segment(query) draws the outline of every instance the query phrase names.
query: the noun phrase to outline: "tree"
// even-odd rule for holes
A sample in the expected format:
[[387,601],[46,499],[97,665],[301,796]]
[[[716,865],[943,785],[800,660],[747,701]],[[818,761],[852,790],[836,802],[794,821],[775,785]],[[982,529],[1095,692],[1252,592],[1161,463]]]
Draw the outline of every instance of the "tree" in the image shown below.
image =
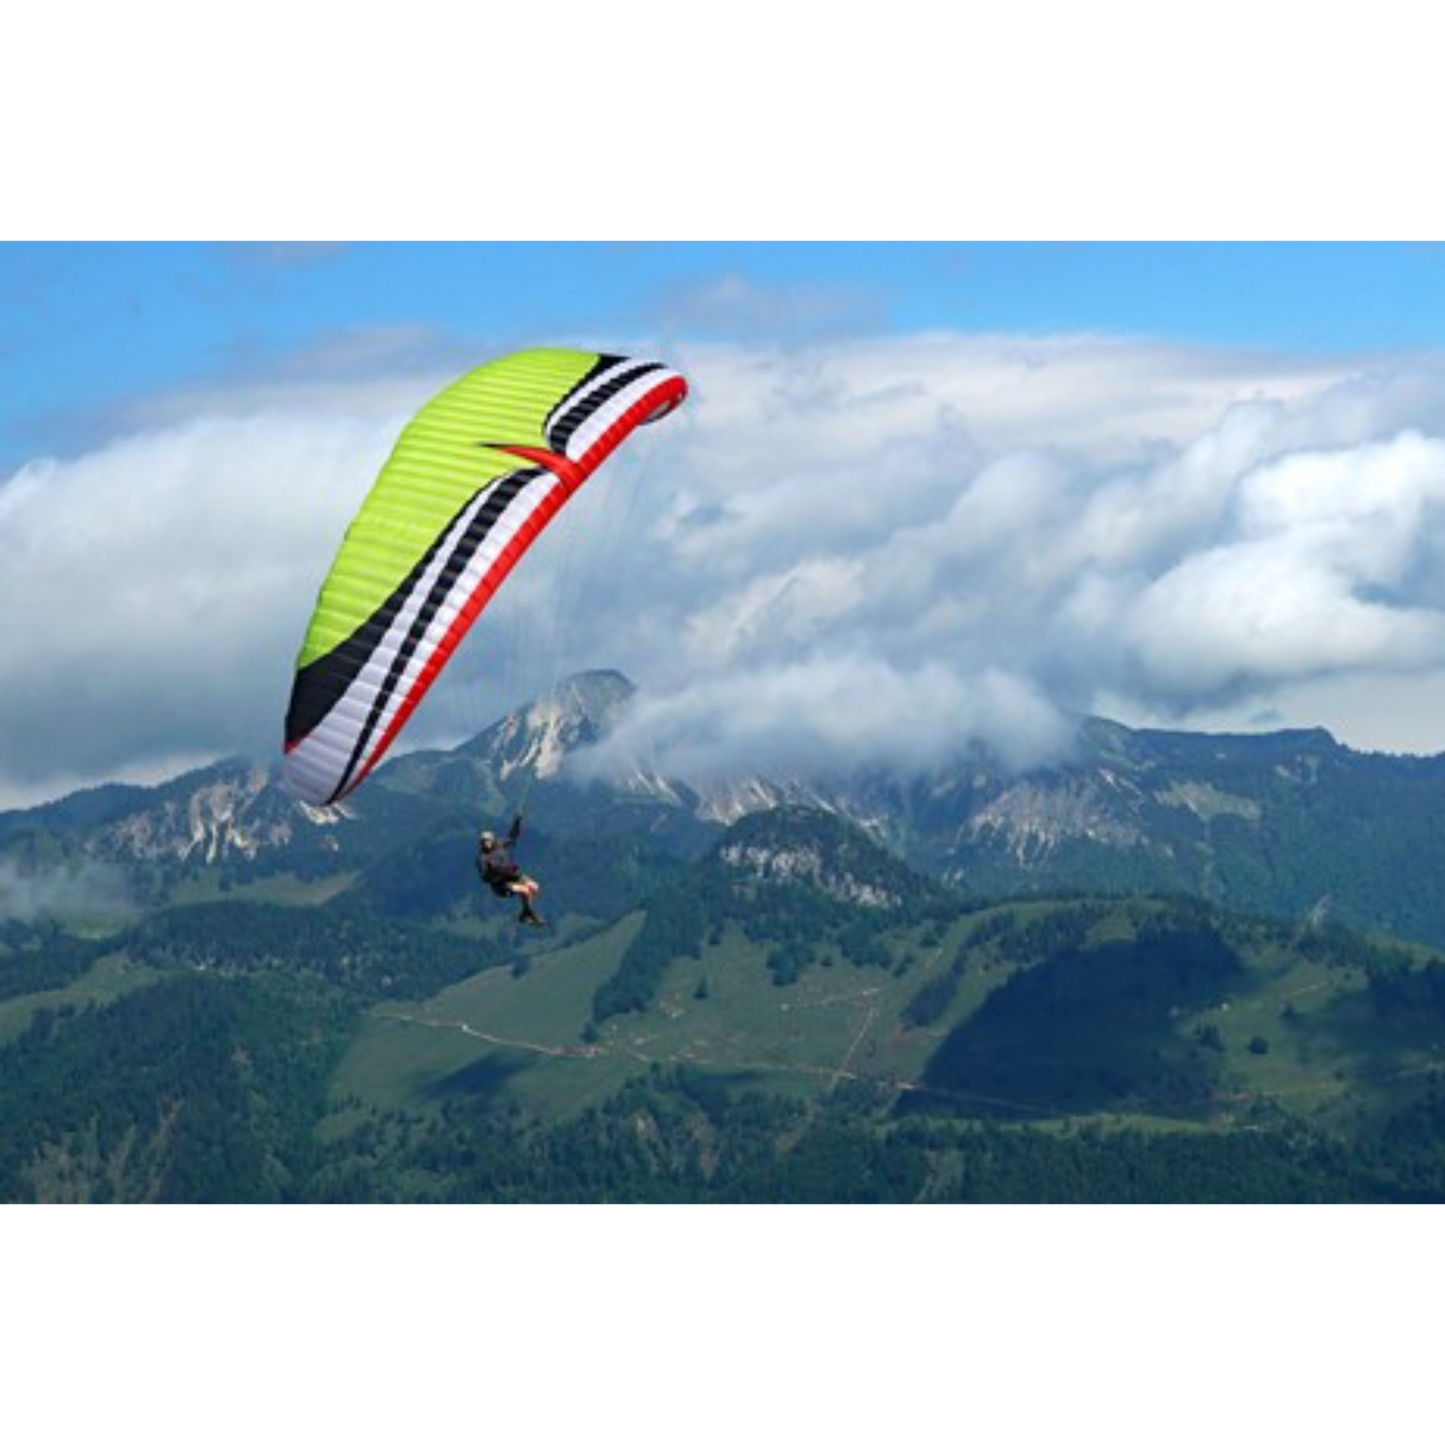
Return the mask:
[[1226,1050],[1219,1028],[1213,1024],[1206,1024],[1200,1026],[1195,1032],[1196,1041],[1203,1047],[1222,1053]]

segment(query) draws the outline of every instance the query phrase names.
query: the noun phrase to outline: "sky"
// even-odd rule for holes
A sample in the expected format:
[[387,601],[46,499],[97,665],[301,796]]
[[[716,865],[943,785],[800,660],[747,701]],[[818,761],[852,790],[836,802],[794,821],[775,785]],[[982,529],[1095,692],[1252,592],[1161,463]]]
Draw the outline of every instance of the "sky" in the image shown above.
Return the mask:
[[644,689],[633,716],[598,766],[639,758],[693,774],[881,763],[930,770],[982,739],[1020,768],[1064,755],[1078,715],[1097,712],[1136,725],[1240,729],[1322,725],[1361,749],[1445,752],[1445,249],[1424,244],[846,244],[804,243],[8,244],[0,248],[0,697],[0,806],[22,806],[107,778],[149,780],[224,754],[274,757],[294,658],[317,587],[347,522],[412,409],[466,368],[515,347],[556,342],[660,356],[689,376],[689,404],[620,453],[519,569],[407,731],[413,743],[454,742],[567,670],[616,666]]

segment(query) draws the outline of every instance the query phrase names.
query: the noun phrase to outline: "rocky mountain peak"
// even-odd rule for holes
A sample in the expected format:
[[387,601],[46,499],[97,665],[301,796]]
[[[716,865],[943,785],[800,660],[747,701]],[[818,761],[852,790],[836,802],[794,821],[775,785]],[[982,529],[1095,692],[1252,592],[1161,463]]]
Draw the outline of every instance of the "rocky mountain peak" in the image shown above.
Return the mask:
[[764,812],[749,814],[733,825],[717,846],[713,858],[726,869],[765,884],[799,884],[815,888],[845,902],[874,908],[897,909],[920,889],[927,891],[928,884],[871,840],[862,830],[835,814],[822,809],[787,805]]
[[94,850],[99,856],[142,860],[195,858],[212,865],[232,856],[254,857],[261,849],[289,844],[294,828],[292,808],[275,790],[270,770],[256,763],[234,758],[182,776],[154,791],[143,803],[105,824],[94,838]]
[[545,780],[556,779],[569,753],[600,739],[637,689],[621,672],[598,669],[569,676],[525,706],[514,711],[456,751],[486,765],[503,785],[519,773]]

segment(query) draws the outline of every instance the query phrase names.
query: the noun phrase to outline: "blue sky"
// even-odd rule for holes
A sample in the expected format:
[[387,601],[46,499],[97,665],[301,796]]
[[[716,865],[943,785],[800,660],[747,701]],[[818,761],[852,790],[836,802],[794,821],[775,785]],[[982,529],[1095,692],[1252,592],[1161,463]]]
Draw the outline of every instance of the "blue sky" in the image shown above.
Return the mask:
[[551,336],[644,338],[660,345],[677,335],[789,340],[833,334],[893,334],[917,331],[1107,332],[1238,347],[1359,351],[1434,346],[1445,333],[1445,248],[1420,245],[1218,244],[794,244],[376,244],[330,247],[187,245],[11,245],[0,248],[0,465],[10,469],[38,452],[68,453],[93,436],[72,434],[76,419],[121,400],[193,381],[263,371],[321,339],[359,331],[426,334],[490,350]]

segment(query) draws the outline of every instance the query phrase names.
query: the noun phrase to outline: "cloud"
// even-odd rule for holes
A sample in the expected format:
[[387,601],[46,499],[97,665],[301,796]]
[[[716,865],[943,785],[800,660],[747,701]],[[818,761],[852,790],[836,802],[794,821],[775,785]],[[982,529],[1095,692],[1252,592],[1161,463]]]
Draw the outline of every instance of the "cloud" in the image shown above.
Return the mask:
[[700,280],[680,282],[663,290],[657,305],[660,322],[670,333],[712,336],[765,338],[772,341],[795,341],[877,330],[883,320],[883,294],[858,287],[820,285],[763,285],[740,273],[727,273]]
[[104,776],[160,758],[269,748],[285,706],[291,668],[316,588],[358,496],[357,477],[372,475],[388,451],[396,423],[281,415],[249,419],[203,419],[124,439],[70,462],[34,462],[0,486],[0,594],[7,598],[8,624],[0,634],[0,764],[5,788],[29,791],[47,776]]
[[[1013,714],[977,703],[1004,676],[1052,717],[1107,708],[1142,721],[1258,717],[1285,690],[1332,678],[1336,717],[1359,729],[1374,677],[1445,664],[1445,443],[1426,431],[1445,395],[1438,357],[1309,359],[1219,353],[1110,338],[920,338],[806,350],[715,348],[692,359],[694,373],[713,382],[667,455],[672,482],[658,485],[647,528],[628,542],[646,590],[628,610],[637,623],[608,655],[670,699],[638,710],[615,755],[652,752],[702,763],[701,751],[753,766],[850,755],[837,730],[846,726],[871,757],[932,763],[941,737],[980,736],[1021,756],[1045,752],[1058,727],[1028,728],[1030,747],[1016,748]],[[845,706],[836,679],[852,675],[856,697],[874,689],[895,726],[873,728],[870,701]],[[1398,737],[1419,746],[1420,719],[1400,716]],[[954,729],[928,727],[937,698]]]
[[463,335],[426,324],[394,323],[322,329],[300,344],[280,349],[243,336],[216,350],[212,365],[181,382],[145,392],[117,394],[100,403],[51,410],[28,418],[20,427],[38,446],[67,456],[99,450],[124,436],[155,432],[204,420],[243,418],[261,424],[286,416],[351,421],[380,420],[399,424],[478,361],[524,345],[589,346],[592,340],[559,334],[520,341]]
[[334,262],[351,250],[351,236],[229,236],[224,238],[225,254],[232,264],[263,270],[291,270],[299,266],[314,266],[322,262]]
[[241,343],[226,352],[214,369],[180,385],[111,400],[100,406],[55,411],[33,421],[30,429],[66,439],[67,450],[80,446],[94,452],[122,436],[154,432],[204,420],[241,417],[262,424],[288,415],[356,421],[368,419],[401,420],[475,361],[476,349],[461,340],[422,326],[364,326],[320,333],[304,345],[280,354]]
[[[978,737],[1023,765],[1055,753],[1071,714],[1098,710],[1132,721],[1253,725],[1268,714],[1324,724],[1376,746],[1445,747],[1431,720],[1445,663],[1445,365],[1436,355],[1333,357],[1223,351],[1128,338],[931,335],[784,344],[691,343],[674,356],[694,385],[687,407],[624,447],[525,560],[408,730],[412,742],[452,739],[573,668],[619,666],[646,690],[612,757],[665,756],[698,771],[889,762],[929,768]],[[0,587],[13,621],[0,636],[0,795],[35,796],[46,780],[135,772],[168,757],[273,748],[305,619],[343,528],[408,410],[445,378],[413,364],[423,338],[332,338],[340,353],[172,396],[137,420],[142,429],[68,461],[36,461],[0,485]],[[1386,676],[1391,704],[1373,701]]]
[[23,867],[13,859],[0,858],[0,920],[31,922],[45,917],[84,915],[90,917],[124,915],[135,911],[135,903],[121,869],[114,865],[84,861],[46,867]]
[[1057,709],[1027,680],[995,668],[964,679],[939,662],[904,671],[868,654],[844,651],[819,654],[804,662],[775,664],[741,678],[729,673],[702,678],[690,687],[671,694],[639,697],[627,714],[627,725],[578,761],[581,777],[637,769],[697,780],[769,773],[806,774],[901,762],[922,774],[954,761],[971,738],[991,737],[1007,765],[1023,768],[1059,757],[1068,748],[1073,731]]
[[1445,600],[1435,568],[1423,566],[1445,533],[1445,444],[1408,431],[1387,442],[1290,455],[1242,476],[1232,490],[1233,516],[1223,541],[1182,558],[1123,601],[1129,615],[1116,619],[1148,686],[1185,700],[1206,700],[1228,688],[1355,670],[1422,667],[1445,663]]

